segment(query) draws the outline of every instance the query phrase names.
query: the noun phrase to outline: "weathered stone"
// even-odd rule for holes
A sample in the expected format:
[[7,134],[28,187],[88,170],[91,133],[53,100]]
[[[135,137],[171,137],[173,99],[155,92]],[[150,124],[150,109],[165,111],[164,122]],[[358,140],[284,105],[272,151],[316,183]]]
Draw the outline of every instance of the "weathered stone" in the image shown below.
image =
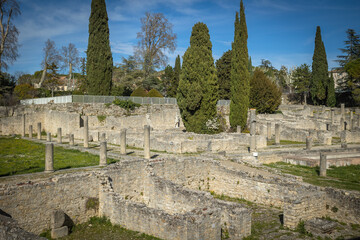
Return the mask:
[[330,234],[336,229],[337,225],[337,223],[326,219],[316,218],[312,219],[311,219],[305,222],[305,230],[315,235],[324,234]]
[[51,232],[51,238],[55,239],[63,237],[68,235],[69,234],[69,230],[67,226],[62,226],[64,227],[56,228],[52,229]]
[[33,137],[33,126],[31,125],[29,125],[29,138],[32,139]]
[[144,128],[144,158],[146,159],[150,159],[150,127],[149,125],[145,125]]
[[99,165],[102,166],[106,166],[107,164],[107,143],[106,141],[102,141],[101,143],[100,141],[100,160]]
[[62,130],[63,129],[59,128],[57,130],[57,141],[60,145],[62,142]]
[[256,146],[256,137],[255,135],[251,135],[250,138],[250,149],[249,147],[250,152],[252,152],[256,151],[257,147]]
[[89,146],[89,135],[88,120],[88,116],[84,116],[83,118],[84,124],[84,148],[88,148]]
[[54,162],[54,147],[53,143],[46,143],[45,146],[45,172],[54,172],[54,166],[53,168]]
[[331,109],[331,124],[334,125],[335,123],[335,109]]
[[344,118],[345,116],[345,105],[343,102],[341,105],[341,117]]
[[341,148],[347,148],[347,139],[346,141],[347,131],[345,130],[343,130],[340,134]]
[[124,155],[126,155],[126,129],[121,129],[120,134],[120,153]]
[[47,134],[47,142],[51,142],[51,133],[49,131]]
[[267,140],[270,140],[272,136],[271,133],[271,122],[267,122]]
[[275,143],[276,145],[280,145],[280,124],[276,123],[275,126]]
[[307,136],[306,139],[306,150],[311,150],[312,146],[312,143],[313,141],[311,136]]
[[241,133],[241,126],[237,126],[237,133]]
[[250,135],[255,135],[256,133],[256,109],[250,109]]
[[65,213],[61,210],[53,210],[51,214],[51,227],[52,229],[56,228],[60,228],[60,227],[64,226],[65,222]]
[[102,133],[100,136],[100,142],[102,142],[106,141],[106,133]]
[[327,156],[323,153],[321,151],[320,156],[320,176],[326,176],[327,162]]
[[41,140],[41,122],[38,122],[37,125],[37,139],[40,140]]
[[74,134],[70,134],[69,137],[69,145],[74,146]]
[[22,137],[25,137],[26,127],[26,116],[24,113],[22,116]]

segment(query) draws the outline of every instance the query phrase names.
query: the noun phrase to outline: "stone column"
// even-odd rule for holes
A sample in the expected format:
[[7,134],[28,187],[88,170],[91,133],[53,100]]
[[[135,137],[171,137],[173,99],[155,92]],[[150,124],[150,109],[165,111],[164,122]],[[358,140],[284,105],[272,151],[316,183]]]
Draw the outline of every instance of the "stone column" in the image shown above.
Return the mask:
[[238,125],[237,128],[237,133],[241,133],[241,126]]
[[331,124],[334,125],[335,121],[335,110],[333,109],[331,109]]
[[270,140],[271,138],[271,122],[267,122],[267,140]]
[[345,127],[345,121],[343,117],[341,117],[340,122],[340,131],[346,130]]
[[54,166],[53,168],[54,162],[54,147],[53,143],[46,143],[45,146],[45,172],[54,172]]
[[51,142],[51,133],[49,131],[47,134],[47,142]]
[[104,133],[103,132],[100,136],[100,142],[102,142],[106,141],[106,134]]
[[38,122],[37,125],[37,139],[41,140],[41,122]]
[[145,125],[144,128],[144,158],[146,159],[150,159],[150,127],[149,125]]
[[280,124],[276,123],[275,126],[275,143],[276,145],[280,145]]
[[358,116],[358,128],[360,128],[360,113]]
[[345,115],[345,105],[343,102],[341,105],[341,117],[343,117],[344,119]]
[[306,150],[311,150],[312,146],[312,137],[311,136],[307,136],[306,139]]
[[74,134],[70,134],[69,137],[69,145],[74,146]]
[[59,128],[57,130],[57,142],[61,144],[62,142],[62,130],[63,129]]
[[327,157],[324,153],[320,153],[320,176],[326,176],[327,162]]
[[257,148],[256,143],[256,135],[251,135],[250,138],[250,152],[252,152],[256,151]]
[[88,144],[89,139],[88,126],[88,116],[84,116],[84,148],[88,148],[89,146],[89,142]]
[[354,123],[353,112],[351,109],[350,114],[349,129],[351,132],[354,128]]
[[29,125],[29,138],[32,139],[33,135],[33,126],[31,125]]
[[25,123],[26,123],[25,114],[23,114],[22,119],[22,137],[25,137],[26,128]]
[[126,129],[121,129],[120,134],[120,153],[124,155],[126,155]]
[[342,148],[347,148],[346,132],[346,131],[347,130],[343,130],[340,135],[341,147]]
[[256,109],[250,109],[250,135],[255,135],[256,133]]
[[101,143],[100,141],[100,161],[99,165],[102,166],[106,166],[107,164],[107,143],[106,141],[102,141]]

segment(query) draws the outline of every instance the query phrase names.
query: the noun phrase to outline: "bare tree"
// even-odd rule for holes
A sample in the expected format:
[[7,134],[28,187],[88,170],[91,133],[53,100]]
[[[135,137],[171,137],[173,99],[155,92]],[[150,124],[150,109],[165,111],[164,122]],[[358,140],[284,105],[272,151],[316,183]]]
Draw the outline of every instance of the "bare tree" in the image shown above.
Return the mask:
[[17,0],[0,0],[0,32],[1,36],[0,49],[0,73],[2,68],[7,69],[8,63],[12,64],[16,59],[19,56],[18,51],[18,35],[19,33],[15,25],[14,26],[11,19],[20,14],[21,14],[19,5]]
[[65,68],[69,68],[69,73],[68,84],[68,88],[69,86],[72,90],[74,88],[74,84],[72,81],[72,70],[79,67],[80,60],[78,51],[74,44],[70,43],[69,44],[68,46],[63,46],[61,52],[61,58],[63,65],[62,67]]
[[43,48],[44,54],[44,59],[42,62],[43,72],[39,83],[39,87],[41,87],[46,78],[47,70],[49,66],[55,65],[57,66],[60,59],[60,57],[56,48],[55,43],[55,42],[49,39],[45,42],[45,47]]
[[150,72],[157,68],[166,66],[168,59],[169,58],[165,55],[165,51],[174,52],[176,48],[176,34],[173,33],[172,28],[173,26],[168,20],[162,13],[151,13],[147,12],[143,18],[141,18],[141,32],[137,32],[138,45],[135,49],[135,55],[141,60],[145,74],[145,79],[148,77]]

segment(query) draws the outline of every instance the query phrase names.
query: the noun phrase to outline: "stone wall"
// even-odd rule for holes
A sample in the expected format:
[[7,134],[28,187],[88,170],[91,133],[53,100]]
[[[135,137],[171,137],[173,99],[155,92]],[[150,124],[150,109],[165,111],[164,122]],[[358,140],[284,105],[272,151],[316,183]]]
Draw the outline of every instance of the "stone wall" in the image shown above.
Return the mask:
[[96,175],[95,173],[86,173],[58,174],[50,174],[45,177],[40,179],[21,182],[17,182],[0,184],[0,209],[13,217],[12,218],[16,219],[21,227],[28,231],[38,234],[47,229],[50,229],[50,220],[51,212],[56,209],[62,210],[76,223],[87,221],[92,216],[97,215],[97,211],[91,208],[87,208],[86,204],[89,199],[94,199],[98,198],[98,191],[99,187]]

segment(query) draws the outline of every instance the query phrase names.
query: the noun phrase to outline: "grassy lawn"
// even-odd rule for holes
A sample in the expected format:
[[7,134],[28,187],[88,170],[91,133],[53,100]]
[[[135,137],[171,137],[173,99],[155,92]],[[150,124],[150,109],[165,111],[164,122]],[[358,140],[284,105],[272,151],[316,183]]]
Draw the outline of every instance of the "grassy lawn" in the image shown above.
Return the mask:
[[[290,145],[305,144],[305,142],[301,142],[286,140],[280,140],[280,145]],[[275,145],[275,140],[273,139],[271,139],[267,141],[267,146]]]
[[279,169],[284,173],[288,173],[293,175],[302,176],[304,181],[315,185],[322,186],[327,187],[325,186],[343,189],[360,191],[360,165],[356,165],[340,167],[331,167],[327,171],[327,177],[319,177],[319,167],[311,167],[295,165],[290,164],[282,162],[278,162],[276,163],[266,164],[266,166]]
[[[96,217],[92,217],[88,222],[77,225],[74,226],[71,234],[66,237],[60,239],[73,240],[84,240],[82,239],[91,240],[100,240],[98,239],[107,240],[161,240],[158,238],[141,233],[125,229],[117,225],[112,225],[110,221],[102,216],[102,218]],[[40,236],[47,237],[45,238],[51,239],[50,231],[41,234]]]
[[[27,140],[7,137],[0,137],[0,176],[5,176],[28,173],[39,172],[44,171],[45,165],[45,145]],[[94,155],[76,150],[72,150],[54,146],[54,170],[90,166],[99,165],[99,156]],[[112,159],[108,159],[108,164],[116,161]]]

